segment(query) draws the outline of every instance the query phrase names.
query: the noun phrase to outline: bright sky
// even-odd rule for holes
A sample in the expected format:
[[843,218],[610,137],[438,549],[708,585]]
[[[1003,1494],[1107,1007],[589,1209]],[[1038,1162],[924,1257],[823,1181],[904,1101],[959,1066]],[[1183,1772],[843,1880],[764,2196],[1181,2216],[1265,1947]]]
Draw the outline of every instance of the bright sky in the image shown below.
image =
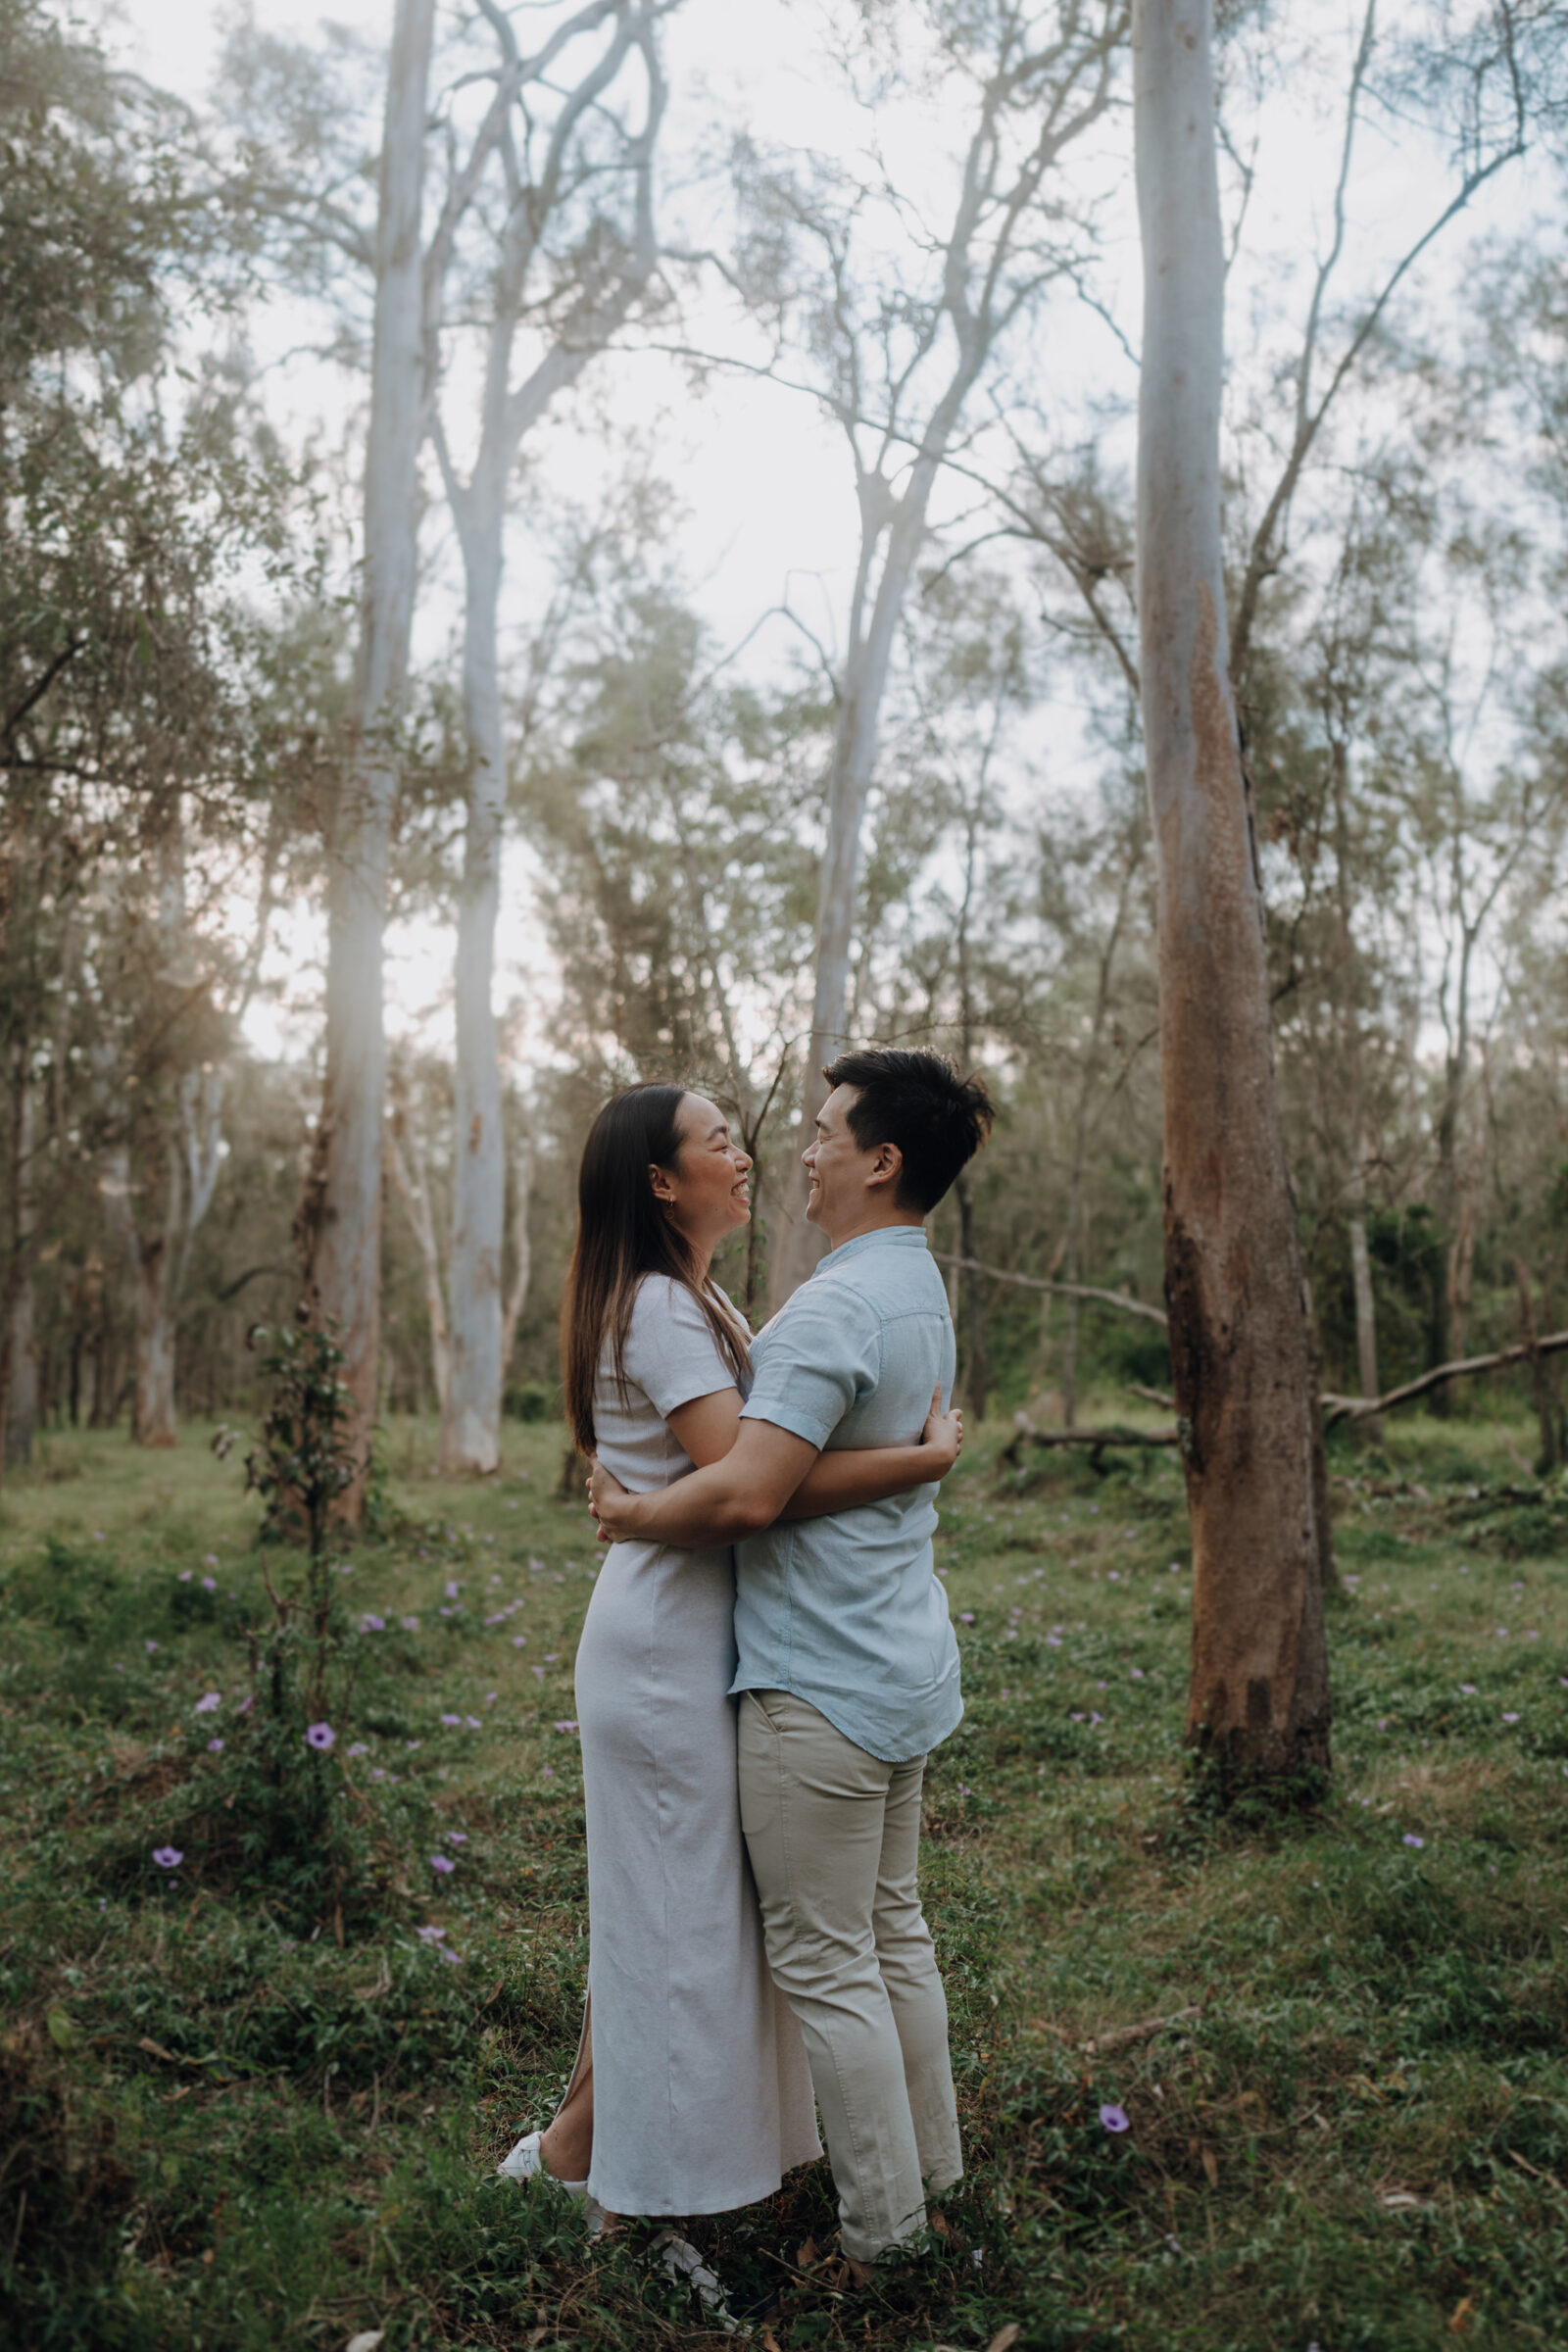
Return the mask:
[[[613,416],[646,429],[686,514],[679,549],[694,597],[723,645],[737,643],[784,595],[832,642],[853,562],[855,514],[850,473],[836,431],[802,395],[724,373],[697,400],[674,364],[645,354],[604,363],[595,388]],[[813,58],[811,0],[687,0],[667,24],[666,59],[672,96],[663,148],[675,171],[718,129],[752,125],[769,140],[848,154],[863,147],[870,124]],[[1279,36],[1300,44],[1304,71],[1263,126],[1242,258],[1233,278],[1229,337],[1233,368],[1253,392],[1279,335],[1282,295],[1299,320],[1307,268],[1326,231],[1340,128],[1337,76],[1305,71],[1314,49],[1345,53],[1359,13],[1338,0],[1301,0]],[[1374,117],[1361,142],[1348,294],[1374,281],[1379,261],[1401,249],[1446,180],[1442,159],[1394,145]],[[211,79],[221,18],[208,0],[120,0],[124,42],[146,76],[200,104]],[[1041,352],[1042,390],[1071,414],[1102,392],[1125,398],[1133,377],[1107,327],[1085,306],[1058,311]],[[1131,185],[1131,123],[1125,115],[1106,128],[1099,163],[1105,193],[1102,291],[1126,336],[1136,343],[1139,279]],[[388,973],[389,1018],[436,1047],[450,1036],[449,936],[424,923],[399,933]],[[530,1004],[521,1058],[547,1053],[550,973],[536,943],[526,858],[509,859],[497,998]],[[319,986],[308,968],[320,950],[314,926],[302,913],[280,946],[280,963],[302,977],[293,1011],[259,1014],[253,1040],[263,1052],[299,1047],[315,1027]],[[253,0],[262,26],[309,37],[327,20],[384,33],[392,0],[346,0],[320,13],[289,0]],[[296,426],[344,410],[344,385],[318,365],[301,359],[276,371],[275,398]],[[929,124],[877,122],[908,186],[916,190],[940,142]],[[1494,229],[1518,220],[1543,191],[1516,172],[1477,205],[1475,226]],[[1070,699],[1045,714],[1056,745],[1056,779],[1074,766],[1077,729]],[[438,593],[422,618],[425,652],[446,643],[455,606]],[[790,633],[777,621],[763,627],[747,658],[762,667],[783,658]],[[552,460],[580,468],[586,491],[598,452],[583,438]],[[1412,299],[1442,298],[1442,262]],[[528,555],[514,535],[513,576],[525,579]],[[666,217],[692,202],[677,190],[666,198]],[[289,344],[288,321],[273,322],[280,350]],[[970,495],[954,483],[952,506]],[[715,307],[712,334],[727,331]]]

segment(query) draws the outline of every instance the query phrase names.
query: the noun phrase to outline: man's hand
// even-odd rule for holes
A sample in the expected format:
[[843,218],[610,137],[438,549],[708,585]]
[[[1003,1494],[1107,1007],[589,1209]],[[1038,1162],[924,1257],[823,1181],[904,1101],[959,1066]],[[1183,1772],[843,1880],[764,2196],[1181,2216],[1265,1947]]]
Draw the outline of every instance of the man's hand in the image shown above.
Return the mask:
[[632,1533],[631,1516],[638,1498],[630,1494],[596,1458],[587,1485],[590,1511],[598,1524],[600,1542],[611,1544],[628,1539]]
[[933,1393],[930,1410],[922,1429],[921,1449],[930,1449],[932,1456],[930,1476],[937,1481],[945,1478],[956,1464],[961,1447],[963,1433],[961,1410],[954,1408],[944,1413],[941,1408],[940,1385]]

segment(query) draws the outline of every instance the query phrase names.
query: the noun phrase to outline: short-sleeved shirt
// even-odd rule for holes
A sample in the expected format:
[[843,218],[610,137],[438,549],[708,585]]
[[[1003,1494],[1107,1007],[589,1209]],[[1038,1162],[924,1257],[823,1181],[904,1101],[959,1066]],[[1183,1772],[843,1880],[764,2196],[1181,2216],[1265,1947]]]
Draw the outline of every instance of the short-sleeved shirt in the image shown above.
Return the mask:
[[597,1370],[593,1404],[597,1456],[629,1492],[646,1493],[662,1489],[695,1467],[668,1428],[667,1417],[685,1403],[732,1386],[746,1394],[750,1376],[738,1377],[723,1355],[700,1302],[686,1286],[670,1277],[657,1274],[643,1277],[632,1309],[623,1355],[628,1393],[619,1395],[608,1339]]
[[[736,1690],[784,1690],[811,1704],[848,1738],[879,1759],[904,1762],[948,1737],[961,1718],[958,1655],[945,1593],[933,1571],[936,1483],[880,1501],[816,1519],[778,1524],[737,1545]],[[856,1237],[830,1253],[753,1344],[753,1388],[742,1414],[786,1429],[823,1450],[917,1444],[936,1388],[947,1402],[955,1372],[955,1342],[945,1290],[921,1228],[900,1226]]]

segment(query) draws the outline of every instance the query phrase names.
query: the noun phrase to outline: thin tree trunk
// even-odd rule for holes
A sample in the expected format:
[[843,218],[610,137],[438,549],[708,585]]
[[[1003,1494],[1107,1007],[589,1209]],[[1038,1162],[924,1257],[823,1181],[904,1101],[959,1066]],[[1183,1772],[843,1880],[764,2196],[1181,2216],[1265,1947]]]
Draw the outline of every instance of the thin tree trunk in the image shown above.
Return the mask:
[[1539,1475],[1544,1476],[1556,1470],[1561,1463],[1560,1413],[1553,1371],[1538,1347],[1539,1332],[1532,1297],[1529,1271],[1522,1257],[1515,1256],[1514,1265],[1520,1304],[1521,1339],[1529,1351],[1528,1360],[1538,1419],[1540,1452],[1536,1467]]
[[[922,463],[899,506],[867,628],[860,629],[865,586],[882,527],[875,502],[862,498],[862,542],[856,611],[827,784],[827,830],[819,888],[812,1009],[802,1091],[801,1145],[806,1147],[828,1092],[822,1069],[845,1048],[852,945],[865,808],[877,757],[880,714],[899,619],[921,537],[936,465]],[[775,1309],[808,1277],[826,1248],[824,1237],[805,1221],[808,1180],[797,1152],[777,1200],[781,1236],[770,1256],[770,1294]]]
[[24,1046],[18,1051],[13,1097],[13,1131],[11,1221],[5,1343],[7,1360],[0,1418],[3,1422],[3,1460],[7,1470],[31,1462],[37,1421],[38,1380],[34,1315],[33,1155],[35,1136],[34,1093]]
[[134,1433],[136,1444],[149,1448],[172,1448],[177,1443],[174,1398],[174,1319],[172,1297],[172,1254],[166,1236],[160,1235],[138,1250],[136,1260],[136,1388]]
[[989,1357],[984,1280],[974,1266],[976,1251],[972,1200],[967,1170],[961,1172],[956,1183],[961,1257],[968,1262],[961,1274],[961,1313],[959,1325],[964,1343],[963,1392],[965,1403],[977,1423],[985,1419],[989,1395]]
[[[1068,1284],[1078,1284],[1082,1278],[1086,1174],[1091,1108],[1109,1010],[1114,964],[1135,880],[1143,859],[1145,837],[1141,827],[1132,837],[1112,922],[1098,961],[1096,999],[1088,1051],[1075,1104],[1064,1241],[1061,1255],[1063,1276]],[[1060,1387],[1064,1429],[1073,1429],[1076,1415],[1080,1309],[1078,1298],[1069,1292],[1064,1303],[1064,1330]]]
[[416,1156],[412,1169],[402,1146],[402,1118],[399,1112],[388,1124],[386,1135],[387,1162],[419,1250],[438,1411],[445,1429],[448,1413],[451,1383],[451,1340],[446,1304],[442,1287],[440,1253],[422,1162]]
[[328,871],[326,1067],[322,1106],[298,1223],[311,1311],[335,1329],[357,1413],[353,1440],[358,1475],[339,1508],[351,1524],[362,1518],[377,1399],[384,1087],[383,948],[387,868],[399,775],[397,730],[405,696],[415,591],[418,510],[417,459],[423,424],[421,205],[426,99],[435,0],[396,0],[380,166],[370,408],[365,481],[365,545],[360,636],[354,693],[354,738],[333,813]]
[[531,1250],[529,1221],[533,1175],[532,1142],[524,1133],[514,1161],[514,1192],[512,1223],[514,1274],[506,1304],[501,1341],[501,1375],[504,1395],[506,1377],[514,1348],[517,1329],[526,1303],[531,1272]]
[[497,647],[505,481],[476,483],[466,546],[464,685],[470,767],[465,863],[455,966],[456,1033],[454,1153],[454,1221],[449,1278],[451,1348],[440,1442],[440,1466],[449,1473],[491,1473],[498,1467],[503,1375],[502,1246],[504,1233],[505,1168],[500,1067],[492,989],[506,795],[506,765]]
[[1313,1463],[1314,1395],[1302,1268],[1275,1089],[1262,919],[1227,658],[1220,514],[1219,431],[1225,279],[1215,159],[1210,0],[1139,0],[1134,19],[1135,138],[1146,288],[1138,473],[1141,666],[1148,774],[1159,875],[1160,1045],[1164,1107],[1165,1261],[1174,1385],[1193,1538],[1194,1632],[1187,1741],[1236,1777],[1280,1776],[1328,1765],[1330,1709]]
[[[1381,1393],[1375,1300],[1367,1234],[1364,1134],[1358,1114],[1353,1123],[1351,1161],[1348,1182],[1348,1221],[1356,1330],[1358,1385],[1361,1396],[1374,1399]],[[1384,1433],[1381,1420],[1373,1414],[1366,1424],[1372,1443],[1382,1446]]]
[[[1444,1084],[1436,1130],[1435,1205],[1439,1232],[1430,1345],[1433,1364],[1453,1360],[1453,1296],[1458,1215],[1457,1145],[1460,1104],[1468,1058],[1468,992],[1473,937],[1462,915],[1457,981],[1457,1003],[1445,1055]],[[1447,1415],[1451,1399],[1446,1383],[1433,1391],[1432,1409],[1440,1416]]]
[[[1342,1028],[1349,1091],[1348,1130],[1350,1156],[1347,1178],[1348,1227],[1356,1330],[1358,1378],[1361,1396],[1371,1399],[1380,1396],[1376,1310],[1367,1237],[1366,1140],[1357,958],[1351,915],[1348,752],[1341,730],[1331,729],[1330,760],[1335,820],[1336,883],[1340,924],[1340,969],[1344,994]],[[1382,1421],[1374,1414],[1365,1424],[1373,1444],[1382,1446]]]

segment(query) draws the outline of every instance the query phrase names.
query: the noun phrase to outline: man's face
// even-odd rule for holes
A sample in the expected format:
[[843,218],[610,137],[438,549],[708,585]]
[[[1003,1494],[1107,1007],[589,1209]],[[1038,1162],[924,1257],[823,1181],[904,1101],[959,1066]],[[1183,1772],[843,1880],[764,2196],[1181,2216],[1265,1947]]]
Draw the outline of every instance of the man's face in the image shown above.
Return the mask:
[[851,1132],[847,1114],[858,1099],[858,1089],[840,1086],[830,1094],[816,1119],[814,1138],[802,1155],[810,1180],[806,1216],[831,1238],[835,1232],[854,1225],[873,1200],[886,1200],[897,1182],[898,1152],[886,1144],[863,1151]]

